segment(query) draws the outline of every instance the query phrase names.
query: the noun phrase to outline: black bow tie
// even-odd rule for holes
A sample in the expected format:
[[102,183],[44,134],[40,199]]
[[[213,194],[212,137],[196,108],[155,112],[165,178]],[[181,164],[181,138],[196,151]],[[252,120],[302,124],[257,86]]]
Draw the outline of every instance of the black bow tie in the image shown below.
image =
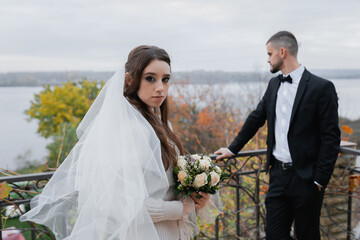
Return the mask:
[[279,79],[282,83],[286,81],[290,83],[291,84],[292,83],[292,79],[290,75],[289,75],[286,77],[285,78],[282,74],[278,76]]

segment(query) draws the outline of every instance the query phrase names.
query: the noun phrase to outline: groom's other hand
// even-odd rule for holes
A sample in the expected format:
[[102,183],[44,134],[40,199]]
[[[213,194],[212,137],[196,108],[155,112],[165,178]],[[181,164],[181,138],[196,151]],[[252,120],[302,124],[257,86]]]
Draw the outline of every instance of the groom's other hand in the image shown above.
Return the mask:
[[231,153],[228,148],[221,148],[214,152],[215,155],[219,155],[216,158],[216,160],[219,160],[224,158],[228,158],[233,156],[235,155]]

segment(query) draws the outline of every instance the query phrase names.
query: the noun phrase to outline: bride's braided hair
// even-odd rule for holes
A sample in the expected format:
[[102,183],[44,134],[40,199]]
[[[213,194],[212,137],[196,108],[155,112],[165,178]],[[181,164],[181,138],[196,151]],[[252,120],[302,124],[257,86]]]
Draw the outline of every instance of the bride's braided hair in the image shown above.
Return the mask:
[[142,45],[134,49],[129,53],[128,60],[125,65],[125,70],[128,74],[124,87],[124,96],[128,99],[130,103],[136,107],[152,126],[161,143],[161,151],[163,164],[166,170],[171,166],[174,166],[177,160],[177,154],[174,143],[179,150],[181,155],[183,153],[183,148],[180,141],[168,126],[168,98],[166,98],[160,107],[161,121],[156,112],[151,110],[145,103],[141,101],[137,94],[140,87],[141,78],[144,70],[153,60],[159,60],[164,61],[171,66],[169,56],[165,50],[154,46],[150,46]]

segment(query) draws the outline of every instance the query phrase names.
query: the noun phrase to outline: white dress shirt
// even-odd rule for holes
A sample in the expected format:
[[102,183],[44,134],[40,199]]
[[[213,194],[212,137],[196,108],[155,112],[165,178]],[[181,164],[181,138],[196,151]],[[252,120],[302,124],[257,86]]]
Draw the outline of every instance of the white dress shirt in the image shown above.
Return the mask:
[[292,161],[289,149],[288,138],[287,139],[292,110],[295,98],[299,83],[305,69],[303,65],[300,65],[298,68],[289,74],[292,79],[292,83],[286,82],[282,82],[278,90],[277,95],[275,114],[275,143],[273,151],[273,154],[275,158],[283,162],[287,163]]

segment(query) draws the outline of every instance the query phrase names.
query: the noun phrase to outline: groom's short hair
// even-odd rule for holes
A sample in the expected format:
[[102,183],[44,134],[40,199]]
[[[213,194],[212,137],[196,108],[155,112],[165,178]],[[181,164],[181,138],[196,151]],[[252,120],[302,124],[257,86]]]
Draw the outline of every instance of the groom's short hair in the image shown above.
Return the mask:
[[294,35],[291,33],[287,31],[280,31],[272,36],[267,42],[266,44],[270,43],[271,42],[274,47],[274,48],[278,48],[285,47],[289,52],[292,56],[296,57],[298,52],[298,44],[296,39]]

